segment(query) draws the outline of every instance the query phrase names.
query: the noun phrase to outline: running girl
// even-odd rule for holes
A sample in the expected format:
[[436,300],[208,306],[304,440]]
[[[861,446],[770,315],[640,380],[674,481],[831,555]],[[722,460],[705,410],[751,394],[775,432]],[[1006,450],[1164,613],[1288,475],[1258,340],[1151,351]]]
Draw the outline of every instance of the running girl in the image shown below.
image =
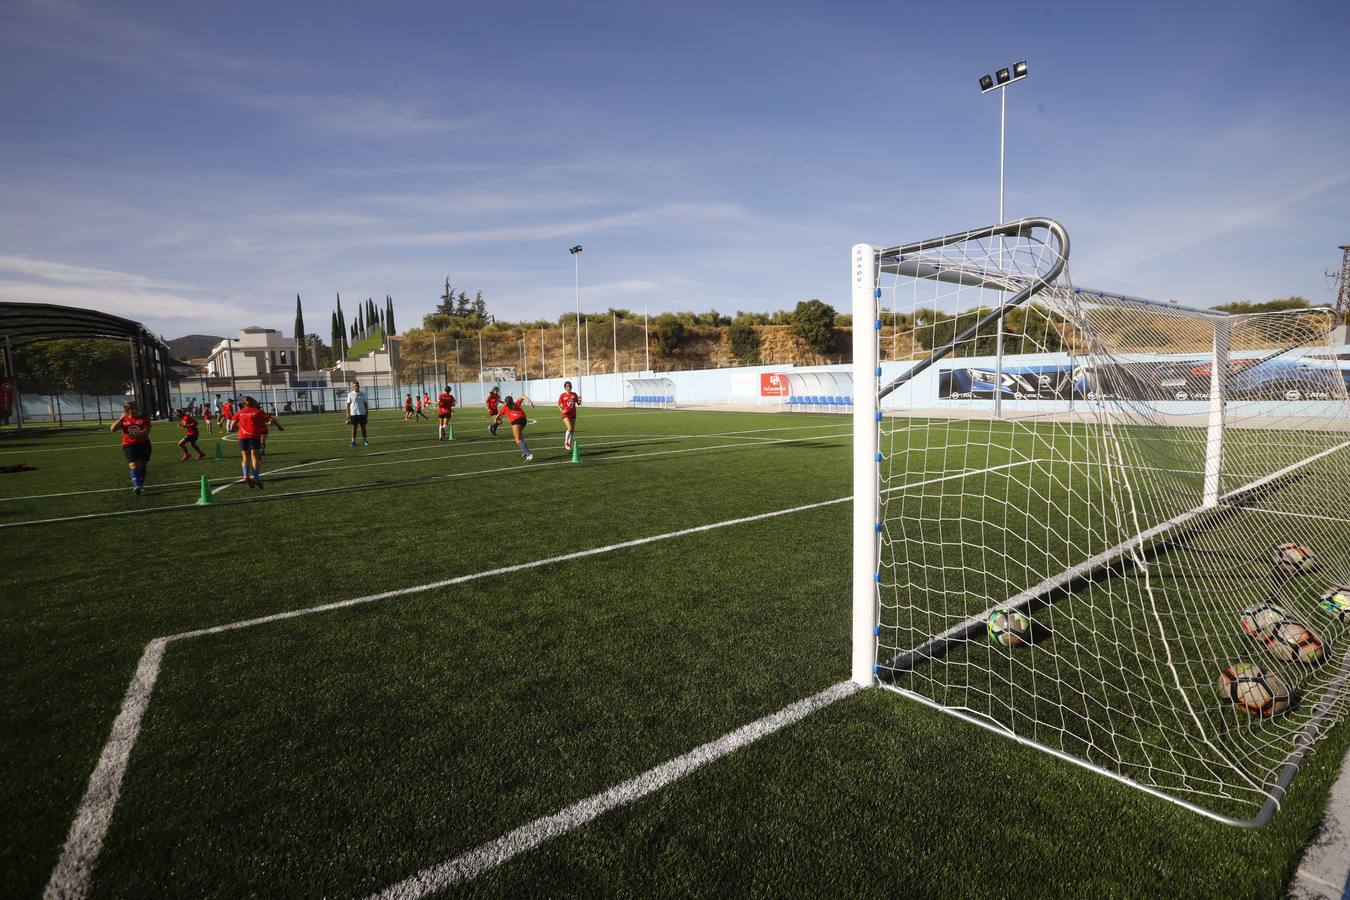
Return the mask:
[[444,391],[439,394],[437,403],[439,421],[438,440],[445,440],[456,402],[449,385],[446,385]]
[[405,421],[413,420],[414,410],[414,406],[412,396],[410,393],[405,395],[405,401],[404,405],[405,413]]
[[494,386],[487,396],[485,403],[490,416],[494,417],[494,421],[489,428],[490,433],[495,436],[497,432],[497,428],[501,417],[497,414],[501,403],[500,387]]
[[182,453],[179,461],[187,461],[189,457],[189,446],[195,451],[197,460],[205,459],[206,455],[197,444],[199,435],[198,424],[189,411],[180,409],[176,412],[179,417],[178,427],[184,431],[184,437],[179,440],[177,444]]
[[149,419],[139,414],[136,403],[128,401],[124,405],[124,416],[110,425],[110,432],[122,430],[122,449],[129,468],[133,492],[139,496],[143,491],[149,459],[152,451],[149,434],[151,426]]
[[[423,399],[419,396],[416,402],[415,410],[417,419],[426,419],[428,418],[423,411],[424,404]],[[429,406],[429,402],[425,405]]]
[[230,432],[234,430],[234,406],[231,399],[227,399],[221,406],[221,416],[222,422],[225,432]]
[[252,487],[262,488],[259,471],[261,456],[262,436],[270,420],[281,430],[285,429],[261,409],[253,397],[245,397],[241,408],[236,415],[238,438],[241,454],[242,481]]
[[522,408],[522,404],[535,405],[524,396],[517,400],[508,395],[501,404],[501,410],[496,416],[493,426],[494,434],[496,427],[503,417],[507,418],[512,430],[512,435],[526,462],[530,461],[534,458],[524,439],[524,430],[528,422],[527,417]]
[[572,385],[571,381],[564,381],[564,392],[559,395],[557,405],[561,412],[562,420],[566,430],[565,432],[564,445],[565,449],[571,450],[574,437],[574,433],[577,411],[577,407],[581,406],[581,397],[572,391]]

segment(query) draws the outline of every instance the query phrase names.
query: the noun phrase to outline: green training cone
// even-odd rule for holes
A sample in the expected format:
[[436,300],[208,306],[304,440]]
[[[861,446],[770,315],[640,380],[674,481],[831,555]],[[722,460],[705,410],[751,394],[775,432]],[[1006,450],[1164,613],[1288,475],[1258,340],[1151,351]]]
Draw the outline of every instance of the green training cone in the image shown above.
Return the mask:
[[215,505],[215,501],[209,485],[207,476],[203,475],[201,479],[200,497],[196,505],[201,506],[206,506]]
[[214,458],[217,460],[221,460],[224,458],[221,445],[218,440],[215,446],[215,454]]
[[580,463],[579,450],[579,444],[575,441],[573,441],[571,463]]
[[451,442],[455,440],[455,433],[453,425],[449,425],[448,428],[448,438]]

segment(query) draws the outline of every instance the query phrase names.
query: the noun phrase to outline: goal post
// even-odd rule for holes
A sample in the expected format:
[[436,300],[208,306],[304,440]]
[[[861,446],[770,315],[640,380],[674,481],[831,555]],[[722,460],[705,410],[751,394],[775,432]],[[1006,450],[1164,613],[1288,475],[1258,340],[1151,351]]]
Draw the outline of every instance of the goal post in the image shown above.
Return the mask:
[[[854,429],[851,680],[891,690],[1217,820],[1257,826],[1272,816],[1304,754],[1347,710],[1350,654],[1350,365],[1337,359],[1331,340],[1334,316],[1322,308],[1237,316],[1074,286],[1068,275],[1069,234],[1054,220],[1035,218],[889,247],[858,243],[852,249]],[[1006,355],[994,356],[1000,319],[1007,339]]]
[[852,541],[852,680],[859,685],[871,685],[875,680],[876,654],[878,548],[881,526],[879,517],[880,465],[878,445],[880,414],[879,311],[878,254],[872,245],[860,244],[853,247],[852,320],[854,324],[853,353],[853,493],[854,499]]

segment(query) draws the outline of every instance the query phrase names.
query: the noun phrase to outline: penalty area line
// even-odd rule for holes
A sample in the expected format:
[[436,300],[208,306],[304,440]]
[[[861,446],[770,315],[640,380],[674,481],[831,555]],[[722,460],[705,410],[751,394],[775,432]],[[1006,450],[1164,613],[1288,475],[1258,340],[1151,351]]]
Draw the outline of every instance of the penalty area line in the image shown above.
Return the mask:
[[861,690],[860,685],[847,680],[803,699],[601,792],[569,806],[552,815],[539,818],[475,849],[424,870],[372,896],[368,900],[415,900],[468,880],[550,840],[568,833],[608,812],[646,797],[703,767]]
[[[85,897],[89,894],[96,865],[120,792],[123,778],[169,644],[177,640],[214,635],[423,592],[730,527],[852,502],[850,495],[697,526],[365,596],[155,638],[147,644],[70,827],[67,839],[43,895],[48,900]],[[614,791],[668,770],[660,767],[547,819],[534,822],[470,853],[474,860],[461,856],[388,889],[392,892],[433,872],[449,871],[454,879],[473,876],[454,875],[473,861],[473,875],[559,834],[556,829],[565,816],[575,819],[579,812],[594,810],[575,824],[581,824],[616,806]],[[716,756],[694,763],[694,755],[709,752],[715,741],[664,765],[678,772],[689,772]],[[892,492],[975,475],[1013,465],[1008,464],[990,469],[969,470],[887,489]],[[851,681],[828,690],[851,691]],[[633,799],[645,795],[628,786]],[[418,892],[388,896],[422,896]],[[770,731],[790,723],[786,718]],[[797,703],[774,715],[797,708]]]

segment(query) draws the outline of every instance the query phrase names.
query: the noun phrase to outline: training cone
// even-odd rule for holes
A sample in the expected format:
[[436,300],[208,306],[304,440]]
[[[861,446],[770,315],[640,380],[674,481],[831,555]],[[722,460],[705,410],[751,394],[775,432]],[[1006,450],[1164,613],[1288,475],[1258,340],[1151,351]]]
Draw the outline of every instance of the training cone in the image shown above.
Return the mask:
[[201,479],[200,497],[196,505],[201,506],[206,506],[215,505],[216,502],[210,489],[207,476],[203,475]]
[[221,445],[219,441],[215,444],[215,454],[214,458],[217,460],[222,460],[224,457]]
[[580,463],[579,448],[579,444],[574,440],[572,447],[572,452],[571,463]]
[[452,441],[456,440],[454,428],[452,425],[448,427],[448,440]]

